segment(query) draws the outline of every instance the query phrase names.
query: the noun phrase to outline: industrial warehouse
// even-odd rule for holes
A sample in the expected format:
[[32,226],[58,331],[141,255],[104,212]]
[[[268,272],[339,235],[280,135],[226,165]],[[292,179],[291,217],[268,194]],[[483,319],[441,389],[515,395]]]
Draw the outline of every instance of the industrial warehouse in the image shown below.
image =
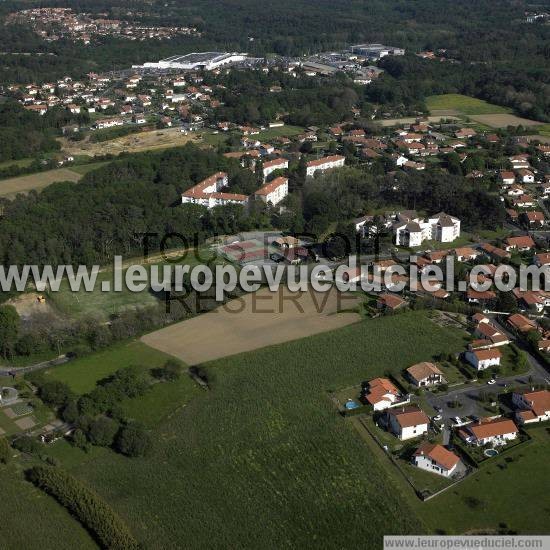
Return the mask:
[[209,52],[203,52],[199,53],[191,53],[184,55],[177,55],[166,58],[157,62],[147,62],[142,66],[145,68],[171,69],[193,70],[197,69],[212,70],[220,66],[244,61],[247,57],[247,53]]

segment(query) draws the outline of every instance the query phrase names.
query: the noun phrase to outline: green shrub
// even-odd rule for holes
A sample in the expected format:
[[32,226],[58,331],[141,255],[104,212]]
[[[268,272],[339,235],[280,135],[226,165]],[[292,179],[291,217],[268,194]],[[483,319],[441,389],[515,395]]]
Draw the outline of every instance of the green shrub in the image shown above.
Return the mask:
[[115,443],[115,449],[119,452],[127,456],[134,457],[141,456],[145,454],[150,446],[150,438],[144,427],[140,423],[133,422],[121,428],[121,429],[117,435]]

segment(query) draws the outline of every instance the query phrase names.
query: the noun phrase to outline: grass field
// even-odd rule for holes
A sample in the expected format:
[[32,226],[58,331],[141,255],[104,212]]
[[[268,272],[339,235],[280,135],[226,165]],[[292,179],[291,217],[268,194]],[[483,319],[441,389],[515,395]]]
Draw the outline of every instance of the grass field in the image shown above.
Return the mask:
[[78,292],[72,292],[68,282],[65,278],[61,284],[58,292],[48,292],[48,298],[61,313],[74,317],[79,317],[87,315],[92,315],[104,318],[128,308],[157,304],[158,300],[152,293],[145,291],[136,293],[130,291],[123,283],[121,292],[109,291],[102,292],[101,287],[102,282],[110,282],[111,288],[113,284],[113,270],[99,272],[96,284],[93,290],[89,292],[82,290]]
[[60,168],[22,176],[0,180],[0,197],[11,198],[20,193],[27,193],[32,190],[40,190],[55,182],[62,181],[68,181],[77,182],[82,178],[82,174],[70,168]]
[[129,366],[142,366],[150,369],[159,367],[170,357],[137,341],[112,346],[106,350],[84,357],[45,371],[46,375],[60,381],[67,383],[75,393],[82,394],[91,391],[95,386],[97,381],[107,377],[122,368]]
[[3,161],[5,162],[0,162],[0,170],[11,167],[24,167],[28,166],[32,163],[34,159],[32,158],[26,158],[22,159],[14,160]]
[[212,387],[211,391],[193,390],[187,377],[180,381],[181,389],[160,383],[157,392],[131,404],[137,414],[160,416],[163,410],[170,411],[154,432],[155,444],[150,456],[132,461],[101,449],[86,455],[78,451],[57,449],[57,457],[75,474],[88,482],[114,506],[148,548],[173,547],[185,540],[188,547],[302,547],[317,543],[324,547],[347,547],[362,539],[375,548],[384,533],[410,533],[427,530],[407,500],[399,499],[400,485],[394,485],[384,473],[384,466],[377,461],[349,424],[336,414],[327,392],[383,373],[388,368],[395,372],[438,353],[461,349],[464,343],[462,333],[437,327],[421,313],[409,313],[361,322],[342,329],[216,361],[206,364]]
[[262,141],[268,141],[277,137],[291,137],[300,134],[304,132],[304,128],[296,126],[289,125],[285,125],[285,126],[273,128],[269,128],[259,133],[258,136],[252,136],[257,138]]
[[505,113],[511,113],[510,109],[488,103],[488,102],[471,97],[459,94],[446,94],[440,95],[430,96],[426,98],[426,103],[429,110],[434,115],[433,111],[456,111],[455,114],[472,115],[494,114]]
[[[27,193],[32,190],[41,190],[55,182],[60,181],[68,181],[77,182],[87,173],[108,164],[108,162],[90,162],[92,163],[72,165],[70,167],[44,171],[0,180],[0,197],[11,198],[20,193]],[[33,159],[24,159],[20,161],[9,161],[12,162],[19,162],[23,165],[30,164]]]

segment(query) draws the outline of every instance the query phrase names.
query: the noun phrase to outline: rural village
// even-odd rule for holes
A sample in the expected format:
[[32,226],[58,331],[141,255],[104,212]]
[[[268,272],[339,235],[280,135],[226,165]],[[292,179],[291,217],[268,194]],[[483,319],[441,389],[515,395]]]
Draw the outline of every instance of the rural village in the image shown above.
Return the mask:
[[[47,44],[72,43],[92,49],[116,40],[164,46],[174,40],[197,41],[196,51],[139,61],[129,67],[29,82],[0,83],[0,108],[46,133],[51,142],[40,151],[0,160],[0,222],[5,222],[4,264],[28,257],[42,266],[50,256],[74,265],[83,258],[101,264],[98,282],[110,284],[114,271],[110,262],[119,243],[125,273],[135,266],[233,266],[238,273],[249,268],[302,268],[330,291],[268,291],[265,279],[257,293],[236,288],[217,303],[210,292],[73,292],[65,279],[58,290],[30,283],[23,293],[2,292],[0,323],[0,462],[21,475],[7,490],[17,496],[28,483],[63,502],[52,487],[65,483],[111,513],[129,548],[138,548],[125,522],[147,547],[158,547],[157,534],[178,525],[164,547],[181,545],[180,517],[158,518],[150,503],[192,494],[181,513],[200,523],[209,512],[201,497],[254,502],[246,487],[249,479],[278,496],[266,509],[284,528],[289,518],[276,515],[289,504],[277,488],[290,479],[305,491],[303,514],[317,497],[313,485],[329,496],[335,520],[345,522],[377,507],[390,517],[397,502],[430,532],[440,534],[532,534],[545,522],[538,516],[520,520],[517,497],[538,500],[544,490],[550,443],[550,289],[542,288],[550,276],[550,135],[547,124],[506,107],[460,93],[435,93],[422,100],[426,108],[373,99],[367,94],[393,70],[392,62],[465,67],[452,48],[414,49],[369,42],[317,53],[257,55],[234,51],[203,51],[200,46],[206,27],[203,20],[173,27],[146,8],[121,10],[121,17],[63,7],[35,7],[8,13],[6,27],[24,25]],[[37,231],[47,233],[100,202],[101,212],[79,233],[60,240],[24,237],[12,219],[47,220]],[[326,102],[342,116],[334,121],[316,104],[329,123],[317,123],[308,106],[291,104],[294,94],[342,84],[349,87]],[[108,547],[120,534],[102,536],[70,506],[66,508],[86,527],[77,537],[83,548]],[[131,510],[127,489],[137,476],[143,479],[138,506]],[[547,12],[528,11],[520,24],[547,25]],[[542,276],[520,289],[520,269],[541,269]],[[150,204],[160,222],[152,228],[139,217]],[[67,209],[54,222],[55,204],[69,196]],[[142,235],[159,238],[161,244],[148,249]],[[370,467],[381,484],[361,477]],[[431,275],[433,268],[442,269],[446,284]],[[354,286],[345,294],[336,289],[336,282]],[[143,204],[119,199],[143,194]],[[298,460],[310,465],[303,479]],[[512,276],[519,283],[501,291]],[[359,513],[348,497],[363,503]],[[209,478],[206,490],[195,478]],[[474,272],[479,286],[468,285]],[[318,468],[324,480],[310,476]]]

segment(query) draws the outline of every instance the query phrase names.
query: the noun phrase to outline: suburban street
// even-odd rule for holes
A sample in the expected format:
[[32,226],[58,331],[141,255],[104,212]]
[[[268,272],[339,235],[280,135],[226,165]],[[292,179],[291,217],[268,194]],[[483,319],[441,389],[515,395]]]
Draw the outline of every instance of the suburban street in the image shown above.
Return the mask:
[[[523,344],[515,339],[514,335],[492,316],[492,323],[525,353],[529,364],[529,370],[524,373],[497,379],[495,384],[481,383],[475,383],[461,386],[443,395],[427,391],[425,395],[429,405],[439,411],[444,421],[454,417],[474,416],[483,416],[483,402],[481,398],[482,394],[497,394],[502,392],[508,387],[521,387],[528,388],[530,384],[550,384],[550,374],[541,362],[529,352]],[[448,404],[456,401],[460,403],[461,407],[453,407]]]

